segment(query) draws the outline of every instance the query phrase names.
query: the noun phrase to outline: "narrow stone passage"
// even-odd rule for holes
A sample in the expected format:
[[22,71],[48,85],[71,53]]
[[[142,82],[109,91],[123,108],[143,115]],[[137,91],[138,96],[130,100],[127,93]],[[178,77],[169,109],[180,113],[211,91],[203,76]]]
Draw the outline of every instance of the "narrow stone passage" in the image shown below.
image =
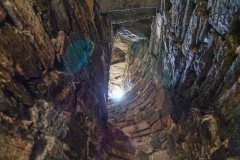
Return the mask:
[[[239,20],[232,18],[227,20],[226,17],[232,15],[239,16],[239,11],[235,10],[240,6],[239,2],[234,2],[235,6],[226,2],[208,2],[176,1],[170,2],[161,0],[160,7],[156,9],[156,15],[153,15],[148,25],[151,35],[136,27],[132,31],[130,25],[133,25],[130,21],[122,23],[122,16],[117,25],[115,33],[122,33],[128,48],[131,52],[128,56],[128,67],[125,76],[122,81],[125,87],[126,92],[124,97],[119,101],[111,100],[107,107],[108,111],[108,123],[124,133],[128,137],[131,144],[136,150],[135,155],[135,159],[149,159],[153,160],[166,159],[224,159],[228,157],[238,159],[240,152],[230,147],[239,143],[235,136],[239,135],[238,127],[232,127],[232,134],[228,133],[229,129],[237,122],[238,112],[229,116],[238,109],[239,95],[238,71],[239,62],[238,53],[239,39],[234,34],[239,35],[239,30],[234,26],[239,25]],[[225,23],[223,23],[216,19],[218,7],[226,11],[234,11],[230,13],[222,15],[222,20],[225,19]],[[115,15],[113,18],[113,26],[117,21]],[[129,28],[127,33],[125,27],[127,23]],[[121,47],[125,44],[117,44]],[[135,37],[143,37],[138,39]]]
[[50,0],[0,0],[0,160],[240,160],[240,0]]

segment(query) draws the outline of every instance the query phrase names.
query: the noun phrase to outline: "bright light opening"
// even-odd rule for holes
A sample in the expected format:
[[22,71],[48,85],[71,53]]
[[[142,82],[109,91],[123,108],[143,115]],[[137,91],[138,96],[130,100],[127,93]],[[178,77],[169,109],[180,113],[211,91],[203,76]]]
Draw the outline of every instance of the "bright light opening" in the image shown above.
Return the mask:
[[124,94],[122,89],[118,88],[116,90],[115,88],[112,92],[112,97],[115,98],[121,98],[123,95]]

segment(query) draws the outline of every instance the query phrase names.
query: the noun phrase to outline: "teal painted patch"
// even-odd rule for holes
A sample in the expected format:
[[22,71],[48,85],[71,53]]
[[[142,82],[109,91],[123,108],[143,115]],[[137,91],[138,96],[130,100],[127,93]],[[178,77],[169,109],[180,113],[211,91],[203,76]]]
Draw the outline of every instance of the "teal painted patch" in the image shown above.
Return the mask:
[[89,39],[83,38],[79,38],[79,39],[71,44],[66,50],[64,54],[64,67],[67,73],[72,74],[82,69],[87,63],[91,55],[94,48],[93,41]]

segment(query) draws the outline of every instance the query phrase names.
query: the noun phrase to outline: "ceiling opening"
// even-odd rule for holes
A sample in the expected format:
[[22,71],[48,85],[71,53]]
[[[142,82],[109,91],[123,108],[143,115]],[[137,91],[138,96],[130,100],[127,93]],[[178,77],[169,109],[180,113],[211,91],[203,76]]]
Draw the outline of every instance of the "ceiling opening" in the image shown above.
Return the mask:
[[108,90],[109,98],[112,99],[118,99],[123,98],[123,96],[129,89],[130,88],[128,80],[128,69],[130,56],[132,52],[131,46],[132,42],[131,39],[128,38],[118,33],[115,38],[113,45],[112,56],[110,69],[109,84],[109,92]]
[[[149,39],[151,32],[151,26],[153,18],[156,15],[153,13],[153,8],[151,8],[151,11],[147,11],[151,14],[134,20],[132,16],[132,19],[122,20],[123,19],[113,21],[112,19],[114,12],[110,14],[110,18],[112,22],[114,34],[114,38],[112,51],[111,64],[109,74],[109,81],[108,94],[109,100],[118,101],[124,100],[124,95],[133,88],[131,73],[129,72],[129,68],[132,63],[134,59],[134,51],[133,46],[137,43],[145,39]],[[122,17],[117,14],[119,18]],[[134,11],[135,12],[136,8]]]

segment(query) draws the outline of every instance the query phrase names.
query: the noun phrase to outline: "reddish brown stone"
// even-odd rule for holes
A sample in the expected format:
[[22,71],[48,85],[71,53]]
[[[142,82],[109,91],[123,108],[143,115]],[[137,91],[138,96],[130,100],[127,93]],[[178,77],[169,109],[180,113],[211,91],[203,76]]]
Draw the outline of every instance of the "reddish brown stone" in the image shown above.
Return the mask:
[[149,129],[145,130],[134,134],[133,133],[131,137],[135,138],[133,137],[139,137],[149,135],[151,134],[151,130]]
[[150,117],[149,121],[148,119],[150,125],[151,125],[157,121],[158,119],[159,121],[160,116],[159,118],[159,114],[160,113],[156,112]]
[[155,133],[160,130],[164,129],[165,125],[162,120],[158,120],[156,123],[155,122],[151,128],[151,133]]
[[130,137],[132,133],[134,133],[136,130],[136,126],[134,125],[130,125],[132,126],[127,126],[122,128],[122,130],[124,133],[126,135]]
[[136,131],[141,131],[149,128],[150,127],[147,121],[143,121],[145,122],[138,123],[136,126]]

